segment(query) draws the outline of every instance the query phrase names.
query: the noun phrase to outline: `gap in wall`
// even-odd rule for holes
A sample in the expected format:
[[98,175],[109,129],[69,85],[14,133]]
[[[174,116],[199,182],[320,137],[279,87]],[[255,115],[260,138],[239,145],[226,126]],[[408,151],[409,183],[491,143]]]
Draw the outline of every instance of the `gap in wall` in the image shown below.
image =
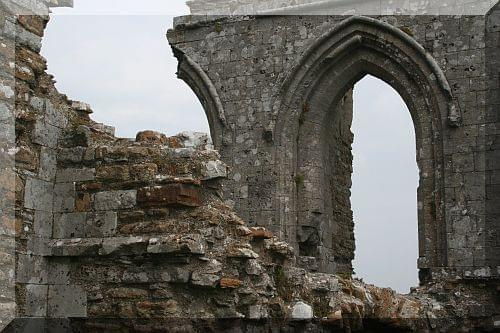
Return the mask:
[[354,134],[353,155],[352,195],[351,200],[355,228],[356,248],[353,265],[356,276],[367,282],[383,287],[390,287],[401,293],[408,293],[410,288],[418,285],[417,261],[418,253],[417,194],[419,175],[416,160],[415,132],[409,110],[401,97],[391,86],[372,76],[367,76],[355,85],[353,101],[354,105],[352,130]]
[[116,127],[118,137],[134,137],[137,132],[143,130],[155,130],[171,135],[187,130],[210,134],[207,118],[197,97],[187,85],[176,77],[177,64],[166,38],[166,30],[172,26],[173,16],[147,15],[60,15],[52,14],[44,37],[42,53],[48,62],[48,72],[54,75],[58,81],[56,87],[71,99],[89,103],[94,111],[91,116],[93,120]]

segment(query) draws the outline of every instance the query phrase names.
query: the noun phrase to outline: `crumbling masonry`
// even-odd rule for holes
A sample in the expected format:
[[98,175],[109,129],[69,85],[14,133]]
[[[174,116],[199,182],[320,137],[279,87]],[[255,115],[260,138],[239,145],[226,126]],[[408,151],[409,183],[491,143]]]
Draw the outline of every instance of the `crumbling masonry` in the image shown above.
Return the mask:
[[[256,330],[286,328],[291,331],[368,330],[492,330],[500,328],[499,290],[500,260],[500,79],[500,8],[497,3],[485,16],[403,15],[379,10],[378,15],[278,15],[283,6],[259,8],[265,15],[209,16],[216,13],[229,14],[253,10],[254,2],[226,7],[222,1],[190,1],[194,15],[178,18],[167,37],[179,62],[178,76],[193,89],[205,108],[215,151],[206,136],[185,133],[171,138],[151,131],[140,132],[135,140],[115,138],[113,128],[90,120],[91,108],[84,103],[72,101],[57,91],[39,52],[50,6],[72,5],[63,1],[4,1],[0,2],[1,64],[0,86],[2,251],[2,292],[0,312],[3,326],[16,317],[7,330],[33,332],[56,329],[80,331],[163,330],[174,327],[188,331],[226,330],[237,327]],[[350,205],[352,86],[367,73],[379,77],[396,89],[408,105],[415,127],[420,180],[418,206],[420,286],[405,296],[351,279],[354,250],[353,218]]]

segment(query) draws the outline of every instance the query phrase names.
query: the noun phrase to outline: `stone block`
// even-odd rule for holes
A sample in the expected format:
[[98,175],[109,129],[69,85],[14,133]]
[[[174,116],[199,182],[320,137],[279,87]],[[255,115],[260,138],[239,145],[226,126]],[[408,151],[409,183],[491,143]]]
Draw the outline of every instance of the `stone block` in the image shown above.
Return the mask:
[[90,193],[78,193],[76,197],[75,207],[76,211],[81,212],[86,212],[91,210],[92,198]]
[[41,50],[41,42],[42,38],[18,25],[15,22],[5,21],[5,25],[4,32],[6,36],[16,40],[19,44],[24,45],[31,49],[33,51],[37,53]]
[[56,180],[58,183],[77,182],[90,181],[95,179],[96,170],[92,168],[67,168],[65,169],[61,169],[57,171],[57,175]]
[[43,257],[31,255],[18,254],[16,272],[16,283],[37,284],[42,284],[47,283],[48,279],[47,264],[47,260]]
[[204,163],[203,166],[203,174],[204,180],[208,180],[220,178],[226,178],[228,175],[228,168],[226,164],[219,160],[215,160],[213,161],[209,161]]
[[167,143],[167,139],[166,135],[155,131],[143,131],[136,134],[136,141],[139,142],[144,143],[148,143],[160,145],[164,145]]
[[87,213],[76,212],[78,213],[69,213],[55,214],[54,218],[53,233],[53,238],[80,238],[85,236],[85,229],[86,225]]
[[148,296],[148,291],[143,289],[133,288],[128,288],[123,287],[119,288],[113,288],[108,290],[106,294],[108,297],[115,298],[132,299],[143,298],[147,298]]
[[34,96],[30,98],[29,104],[37,111],[43,112],[45,109],[45,99]]
[[81,286],[71,285],[55,285],[49,286],[48,293],[48,309],[47,314],[49,318],[82,318],[87,316],[87,296],[85,291]]
[[71,263],[69,258],[52,258],[48,262],[48,264],[46,268],[48,272],[48,283],[51,284],[65,285],[69,284],[70,280],[70,267]]
[[45,317],[47,313],[47,301],[48,285],[43,285],[27,284],[26,287],[26,316],[31,317]]
[[55,150],[47,147],[42,147],[40,153],[40,164],[39,177],[44,180],[49,181],[54,181],[56,175],[57,165],[57,155]]
[[267,307],[265,305],[257,304],[258,305],[253,305],[249,306],[248,314],[248,318],[251,319],[258,320],[268,318],[268,316],[269,316]]
[[70,148],[63,148],[58,151],[58,160],[62,162],[70,162],[77,163],[82,161],[83,160],[83,156],[86,151],[86,147],[74,147]]
[[36,256],[49,256],[51,253],[51,248],[50,248],[48,239],[36,237],[32,237],[27,239],[27,252]]
[[216,287],[218,282],[219,282],[220,278],[218,275],[205,273],[201,272],[193,272],[192,276],[191,277],[191,284],[202,287],[209,287],[213,288]]
[[34,34],[40,37],[43,37],[44,33],[45,26],[45,22],[41,16],[31,15],[19,15],[18,20],[19,24],[25,29]]
[[165,278],[165,282],[176,283],[188,283],[190,278],[191,272],[183,268],[175,267],[171,269],[170,268],[167,272],[163,272],[161,275],[164,280]]
[[73,212],[75,209],[75,195],[76,197],[75,184],[73,183],[63,183],[54,185],[54,212]]
[[104,238],[102,242],[102,247],[99,251],[99,255],[108,255],[120,253],[126,253],[129,255],[135,253],[142,253],[146,252],[146,250],[148,239],[144,237],[137,236],[135,237],[120,237]]
[[55,108],[49,100],[48,101],[47,99],[45,113],[46,111],[45,117],[46,121],[50,124],[56,127],[63,129],[67,127],[68,125],[68,120],[67,118],[62,111]]
[[140,205],[148,207],[154,206],[173,205],[192,207],[197,207],[201,205],[201,195],[198,187],[193,185],[176,183],[178,184],[168,184],[163,186],[149,187],[139,189],[137,195],[137,200]]
[[101,239],[90,238],[90,239],[73,238],[71,239],[64,239],[54,240],[49,243],[49,245],[51,252],[50,256],[57,257],[67,257],[90,256],[94,256],[98,255],[100,250],[102,246],[103,240]]
[[241,280],[230,278],[222,278],[219,282],[220,288],[225,289],[236,289],[242,286],[243,282]]
[[94,199],[94,206],[97,211],[102,211],[122,209],[128,209],[133,207],[136,205],[137,197],[137,190],[126,190],[124,191],[118,191],[100,192],[95,194]]
[[112,236],[116,233],[117,223],[117,212],[106,211],[108,212],[96,212],[88,213],[85,228],[85,237],[108,237]]
[[34,221],[34,233],[39,237],[44,238],[48,238],[52,237],[53,216],[52,212],[49,212],[38,210],[36,212],[35,210]]
[[48,212],[52,211],[53,207],[54,192],[53,191],[53,185],[49,182],[43,180],[32,178],[28,178],[26,182],[24,196],[24,208],[39,210]]
[[291,310],[291,316],[290,316],[292,320],[303,321],[311,320],[313,317],[313,310],[311,306],[303,302],[299,301],[300,302],[295,303]]
[[37,144],[51,148],[56,150],[61,131],[59,128],[52,125],[42,119],[43,120],[38,120],[35,124],[35,128],[33,132],[33,142]]
[[147,253],[183,254],[201,255],[205,254],[205,249],[206,245],[204,240],[202,236],[197,234],[190,235],[170,235],[157,238],[152,238],[149,240],[149,244],[147,248]]

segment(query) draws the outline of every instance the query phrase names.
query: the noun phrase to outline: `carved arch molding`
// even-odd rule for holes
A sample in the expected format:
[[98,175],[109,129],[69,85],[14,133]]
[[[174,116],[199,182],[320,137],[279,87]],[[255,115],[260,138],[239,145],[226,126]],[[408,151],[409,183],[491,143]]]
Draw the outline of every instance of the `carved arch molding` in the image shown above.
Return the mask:
[[[420,182],[418,192],[419,266],[422,280],[428,279],[428,269],[447,266],[447,256],[444,197],[443,127],[460,127],[461,117],[444,74],[432,56],[408,34],[388,24],[372,18],[355,16],[341,22],[330,31],[317,40],[296,65],[281,88],[274,130],[277,138],[276,159],[281,171],[278,183],[278,192],[289,200],[277,207],[276,217],[287,235],[295,235],[295,244],[304,260],[317,260],[318,269],[323,271],[350,274],[352,270],[351,261],[354,256],[354,239],[349,197],[351,171],[347,168],[341,170],[340,165],[350,159],[350,143],[344,128],[350,129],[350,117],[352,113],[351,90],[354,84],[367,74],[380,78],[397,90],[408,106],[415,128],[417,152],[417,161],[420,171]],[[349,155],[336,160],[329,157],[332,147],[339,150],[339,155]],[[338,207],[338,201],[347,203],[348,207]],[[339,185],[339,177],[350,181]],[[291,179],[289,170],[294,170],[295,177]]]

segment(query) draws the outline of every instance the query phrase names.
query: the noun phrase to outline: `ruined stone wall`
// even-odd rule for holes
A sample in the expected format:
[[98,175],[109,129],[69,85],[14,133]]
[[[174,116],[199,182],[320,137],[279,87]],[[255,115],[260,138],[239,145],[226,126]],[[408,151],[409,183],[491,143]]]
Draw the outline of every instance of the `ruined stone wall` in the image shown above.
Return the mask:
[[[324,128],[319,134],[314,126],[308,126],[304,123],[307,115],[310,111],[308,105],[304,104],[302,112],[302,126],[304,130],[299,136],[298,146],[300,150],[295,181],[297,189],[298,211],[298,220],[304,222],[300,224],[298,231],[298,250],[301,260],[300,265],[313,270],[322,270],[326,266],[340,274],[352,275],[352,262],[355,248],[353,214],[351,209],[350,198],[351,194],[352,152],[353,135],[350,129],[352,122],[353,103],[351,90],[343,98],[337,107],[336,112],[330,112]],[[317,184],[325,184],[319,188]],[[319,263],[317,258],[321,258]]]
[[[38,54],[48,15],[17,16],[2,3],[0,55],[3,59],[0,86],[3,135],[11,133],[2,140],[2,208],[15,209],[12,215],[2,214],[2,239],[15,237],[15,253],[2,248],[2,263],[15,262],[15,270],[2,269],[2,287],[15,284],[15,293],[2,298],[2,309],[16,310],[16,316],[27,320],[16,320],[7,330],[12,332],[41,330],[85,331],[162,330],[171,328],[202,332],[241,328],[251,330],[286,328],[293,330],[329,331],[335,328],[347,331],[376,329],[421,330],[439,327],[443,329],[470,327],[493,329],[498,311],[495,280],[470,285],[459,279],[443,279],[405,296],[343,277],[309,271],[296,266],[301,260],[291,246],[281,240],[288,237],[287,230],[262,219],[257,211],[240,210],[252,219],[249,226],[224,202],[223,192],[240,195],[232,197],[237,207],[257,208],[272,218],[277,173],[268,164],[273,158],[271,147],[277,138],[272,126],[259,126],[263,111],[270,112],[271,80],[278,82],[279,73],[291,65],[279,57],[283,49],[274,51],[272,71],[255,59],[265,38],[256,32],[253,41],[241,39],[241,52],[248,54],[247,71],[254,73],[253,63],[260,64],[257,77],[228,79],[227,85],[209,84],[215,76],[224,74],[224,62],[232,57],[218,59],[216,68],[201,72],[195,50],[183,45],[182,51],[190,50],[193,58],[177,53],[185,62],[183,72],[192,84],[205,83],[197,92],[215,124],[215,142],[232,166],[233,183],[223,181],[229,172],[206,138],[184,134],[171,138],[149,131],[139,133],[135,140],[115,138],[113,128],[90,120],[91,108],[84,103],[72,101],[55,89],[53,77],[46,73],[46,61]],[[331,194],[324,200],[339,199],[333,193],[345,193],[341,200],[346,213],[349,149],[352,139],[349,129],[351,107],[348,93],[344,112],[332,112],[332,116],[344,115],[325,128],[337,133],[327,145],[318,146],[328,152],[330,171],[345,170],[329,179]],[[223,43],[233,35],[222,36],[228,27],[224,20],[220,25],[209,23],[202,31]],[[232,102],[243,114],[230,113],[228,95],[221,95],[220,90],[238,96],[269,96],[269,100],[249,98]],[[244,36],[254,29],[254,19],[238,18],[231,26]],[[253,226],[266,223],[277,232]],[[176,38],[187,38],[191,30],[178,33]],[[47,13],[47,3],[33,2]],[[256,168],[256,172],[247,174],[243,166]],[[228,147],[242,148],[233,156]],[[287,176],[287,181],[296,184],[293,173]],[[340,150],[341,160],[331,158]],[[342,221],[349,227],[347,212]],[[332,110],[343,110],[335,104]]]
[[[366,55],[359,50],[359,63],[371,62],[374,66],[352,64],[354,73],[369,73],[382,78],[398,90],[410,108],[417,132],[417,148],[421,179],[419,194],[419,212],[420,266],[423,282],[444,272],[440,268],[463,275],[486,277],[497,274],[497,266],[486,263],[486,252],[498,246],[493,242],[487,242],[483,236],[494,233],[498,222],[485,223],[492,215],[484,210],[486,188],[484,158],[496,148],[483,146],[486,90],[484,78],[487,72],[485,41],[485,20],[483,16],[382,16],[377,19],[387,23],[421,46],[425,55],[420,56],[411,48],[389,56],[395,59],[394,69],[384,69],[383,60],[375,55]],[[323,49],[316,42],[335,29],[347,17],[339,16],[273,16],[213,18],[191,16],[178,19],[174,30],[169,32],[169,40],[181,61],[180,73],[187,62],[205,74],[213,88],[211,98],[222,104],[212,116],[211,126],[219,128],[214,139],[224,161],[233,169],[225,187],[226,199],[250,225],[264,226],[299,249],[301,227],[313,223],[299,219],[296,182],[298,153],[302,147],[295,145],[305,96],[295,96],[290,105],[285,100],[288,86],[300,83],[289,81],[296,73],[315,65],[311,48]],[[372,38],[379,48],[401,47],[402,41],[389,42],[393,37],[385,34],[386,43],[380,36]],[[397,62],[414,67],[413,74],[390,74],[399,71]],[[319,193],[324,192],[322,177],[312,187]],[[434,69],[425,68],[428,57],[435,60]],[[334,229],[327,229],[330,233],[321,241],[327,245]],[[349,86],[359,78],[350,81],[346,72],[344,85]],[[304,82],[304,88],[295,94],[310,94]],[[317,117],[310,124],[325,123]],[[411,75],[419,75],[412,81],[405,81]],[[432,73],[437,67],[444,75]],[[325,232],[316,224],[317,234]],[[354,22],[351,29],[358,29]]]
[[500,105],[500,73],[499,69],[500,39],[500,6],[498,3],[490,12],[487,18],[486,33],[486,52],[485,57],[487,72],[487,90],[485,102],[486,113],[485,114],[485,145],[486,149],[485,160],[485,166],[486,200],[485,209],[486,213],[485,226],[485,230],[488,230],[486,237],[486,242],[489,246],[486,256],[487,263],[492,266],[500,266],[500,210],[499,206],[500,198],[500,155],[499,151]]
[[391,15],[395,14],[404,15],[426,14],[435,15],[454,15],[458,14],[481,15],[488,11],[496,2],[495,0],[448,0],[444,1],[430,0],[425,1],[415,0],[383,0],[379,1],[369,0],[191,0],[187,2],[192,15],[263,15],[270,14],[275,15],[279,14],[296,15],[370,15]]

